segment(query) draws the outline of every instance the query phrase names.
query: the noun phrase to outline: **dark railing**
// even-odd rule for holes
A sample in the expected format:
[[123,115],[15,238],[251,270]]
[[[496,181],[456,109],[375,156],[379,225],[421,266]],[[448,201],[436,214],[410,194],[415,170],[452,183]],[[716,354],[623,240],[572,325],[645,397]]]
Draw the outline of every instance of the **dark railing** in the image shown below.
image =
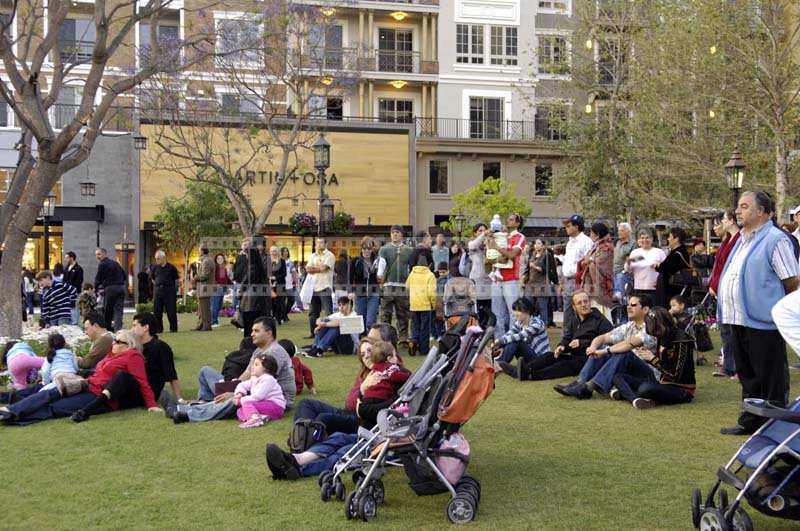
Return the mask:
[[553,142],[565,139],[565,135],[558,129],[545,120],[531,121],[489,120],[478,120],[443,118],[415,118],[415,124],[416,136],[422,138],[456,139],[463,140],[488,140],[530,142]]
[[92,41],[80,41],[62,40],[59,42],[60,46],[60,57],[62,62],[67,63],[80,63],[87,62],[91,59],[95,43]]
[[376,50],[375,52],[377,59],[377,70],[381,72],[416,73],[420,72],[420,53],[416,51],[384,50]]
[[[133,109],[129,107],[112,107],[107,113],[103,126],[103,130],[108,131],[133,131]],[[55,129],[62,129],[68,125],[75,117],[80,107],[78,104],[54,104],[51,108],[51,116],[52,124]]]
[[380,50],[360,50],[351,46],[347,48],[313,48],[302,53],[294,52],[294,67],[301,68],[328,70],[403,73],[419,73],[434,74],[438,73],[438,64],[434,61],[421,61],[420,51]]

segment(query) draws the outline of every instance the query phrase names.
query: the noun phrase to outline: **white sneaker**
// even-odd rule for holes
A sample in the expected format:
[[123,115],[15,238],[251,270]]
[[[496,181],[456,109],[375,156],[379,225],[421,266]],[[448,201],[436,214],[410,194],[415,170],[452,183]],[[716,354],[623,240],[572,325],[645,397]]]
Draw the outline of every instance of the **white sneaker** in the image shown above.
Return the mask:
[[211,326],[212,330],[213,328],[217,328],[221,325],[217,324],[212,324]]
[[634,408],[642,410],[645,409],[650,409],[655,407],[656,405],[654,401],[649,399],[643,398],[635,398],[632,404]]
[[618,388],[613,386],[609,393],[609,398],[612,400],[621,400],[622,398],[621,394]]

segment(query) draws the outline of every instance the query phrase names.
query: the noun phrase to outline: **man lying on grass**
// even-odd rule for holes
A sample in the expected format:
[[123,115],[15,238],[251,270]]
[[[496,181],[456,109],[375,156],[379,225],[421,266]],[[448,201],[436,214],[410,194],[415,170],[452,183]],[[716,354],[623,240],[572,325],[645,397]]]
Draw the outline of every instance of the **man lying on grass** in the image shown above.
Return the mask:
[[588,358],[575,381],[569,384],[556,384],[554,390],[563,395],[583,399],[591,398],[594,390],[607,395],[613,386],[613,379],[616,374],[622,372],[636,376],[640,375],[644,377],[652,375],[651,366],[640,359],[633,351],[640,348],[653,352],[657,345],[656,339],[646,332],[645,318],[653,305],[648,294],[630,296],[627,308],[629,322],[615,328],[609,332],[595,338],[586,350]]

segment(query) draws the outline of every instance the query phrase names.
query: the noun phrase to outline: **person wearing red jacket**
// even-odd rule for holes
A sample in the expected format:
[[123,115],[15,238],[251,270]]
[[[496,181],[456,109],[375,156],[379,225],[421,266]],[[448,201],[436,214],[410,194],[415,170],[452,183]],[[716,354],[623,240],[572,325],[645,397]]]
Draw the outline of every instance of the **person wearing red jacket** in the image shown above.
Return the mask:
[[316,395],[316,390],[314,386],[313,374],[310,368],[304,364],[300,359],[295,356],[297,348],[292,341],[287,339],[277,341],[283,347],[291,359],[293,367],[296,387],[296,394],[300,395],[306,385],[312,394]]
[[375,425],[378,412],[382,409],[388,407],[396,396],[399,389],[408,379],[412,373],[399,364],[395,358],[395,350],[389,342],[377,341],[373,346],[371,354],[372,367],[370,372],[360,386],[360,397],[357,408],[357,414],[361,421],[361,425],[367,429],[371,429]]
[[6,410],[0,412],[0,416],[6,423],[27,424],[52,418],[71,416],[72,421],[79,422],[86,420],[93,414],[97,414],[144,405],[151,411],[160,411],[148,382],[145,367],[145,361],[135,336],[128,330],[121,330],[116,333],[111,351],[97,364],[95,373],[87,380],[87,390],[71,396],[62,396],[61,391],[57,388],[37,393],[9,406]]

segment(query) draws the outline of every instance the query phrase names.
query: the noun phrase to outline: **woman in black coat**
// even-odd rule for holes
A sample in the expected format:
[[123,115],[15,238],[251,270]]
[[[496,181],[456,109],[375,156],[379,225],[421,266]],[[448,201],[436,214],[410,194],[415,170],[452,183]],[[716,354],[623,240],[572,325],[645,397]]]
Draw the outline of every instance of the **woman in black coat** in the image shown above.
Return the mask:
[[[667,236],[667,240],[669,248],[669,252],[665,260],[656,266],[656,270],[659,274],[656,291],[656,305],[664,308],[669,309],[669,301],[673,296],[681,294],[686,286],[679,283],[674,283],[675,275],[681,271],[691,269],[690,257],[687,249],[685,245],[686,235],[685,231],[679,227],[672,227]],[[687,291],[691,289],[690,285],[687,289]],[[684,275],[688,279],[689,275]]]
[[239,294],[240,302],[239,310],[241,315],[244,337],[249,338],[252,331],[253,322],[262,315],[267,315],[268,309],[268,299],[270,295],[268,288],[268,279],[265,271],[260,253],[256,245],[256,238],[246,238],[242,243],[242,247],[234,265],[234,281],[241,285]]

